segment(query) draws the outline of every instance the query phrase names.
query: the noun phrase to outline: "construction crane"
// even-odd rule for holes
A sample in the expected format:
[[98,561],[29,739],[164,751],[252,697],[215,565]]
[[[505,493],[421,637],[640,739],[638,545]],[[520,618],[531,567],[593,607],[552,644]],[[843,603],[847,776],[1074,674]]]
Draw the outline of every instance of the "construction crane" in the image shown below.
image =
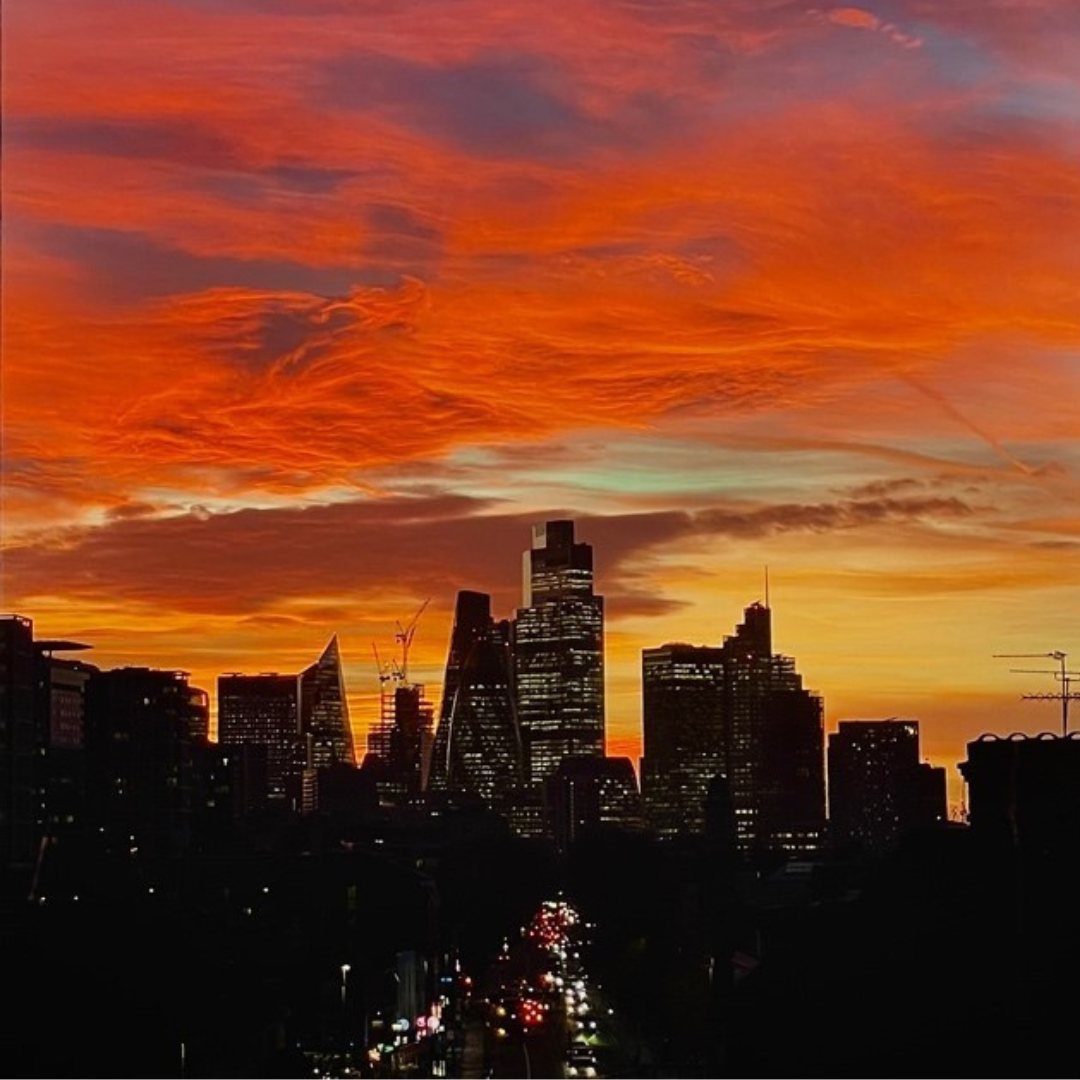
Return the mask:
[[380,685],[390,681],[399,681],[402,677],[400,667],[395,658],[385,662],[381,659],[376,643],[372,642],[372,646]]
[[430,597],[422,603],[405,628],[400,622],[396,622],[397,630],[395,636],[396,641],[401,645],[401,655],[400,676],[402,683],[407,683],[408,673],[408,660],[409,652],[416,629],[417,622],[430,602]]
[[1059,663],[1058,669],[1009,669],[1016,673],[1052,674],[1060,684],[1061,689],[1056,693],[1021,694],[1021,700],[1057,700],[1061,701],[1062,719],[1062,735],[1068,735],[1068,705],[1070,700],[1080,700],[1080,693],[1071,692],[1070,684],[1080,679],[1080,672],[1067,670],[1067,653],[1061,651],[1033,654],[993,654],[996,658],[1051,659]]

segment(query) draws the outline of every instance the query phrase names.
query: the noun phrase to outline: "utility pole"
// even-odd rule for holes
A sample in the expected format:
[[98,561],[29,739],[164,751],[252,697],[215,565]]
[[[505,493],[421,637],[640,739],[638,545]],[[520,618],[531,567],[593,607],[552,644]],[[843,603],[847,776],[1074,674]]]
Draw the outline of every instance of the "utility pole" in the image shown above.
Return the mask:
[[1058,669],[1009,669],[1016,673],[1052,674],[1061,686],[1057,693],[1038,693],[1021,695],[1021,700],[1059,700],[1061,704],[1062,726],[1062,736],[1068,735],[1068,705],[1070,700],[1080,700],[1080,693],[1070,691],[1071,684],[1080,680],[1080,672],[1066,670],[1067,653],[1059,651],[1037,654],[992,654],[998,658],[1028,658],[1051,659],[1059,663]]

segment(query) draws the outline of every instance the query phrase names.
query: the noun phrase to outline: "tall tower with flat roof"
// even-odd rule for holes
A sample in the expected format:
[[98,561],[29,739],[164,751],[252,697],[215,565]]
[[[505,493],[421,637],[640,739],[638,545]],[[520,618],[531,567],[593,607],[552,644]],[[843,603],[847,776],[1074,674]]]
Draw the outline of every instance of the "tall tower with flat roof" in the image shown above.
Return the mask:
[[533,527],[532,547],[523,554],[523,606],[517,610],[513,631],[513,648],[516,700],[530,782],[538,784],[553,774],[564,758],[571,756],[603,756],[605,748],[603,598],[594,593],[592,545],[575,541],[573,521],[554,520]]

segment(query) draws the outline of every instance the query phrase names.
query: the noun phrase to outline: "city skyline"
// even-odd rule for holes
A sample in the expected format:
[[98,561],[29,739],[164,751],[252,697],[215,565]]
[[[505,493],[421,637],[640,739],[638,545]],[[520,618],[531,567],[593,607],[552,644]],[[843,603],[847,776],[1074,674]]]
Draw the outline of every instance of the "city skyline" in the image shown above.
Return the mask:
[[510,617],[520,601],[520,553],[535,522],[571,518],[596,555],[596,591],[604,597],[607,752],[640,757],[640,652],[674,641],[713,647],[770,580],[777,646],[824,699],[827,732],[844,719],[916,718],[924,756],[947,769],[954,803],[965,743],[985,732],[1060,730],[1058,705],[1019,697],[1058,689],[1053,676],[1010,671],[1055,666],[995,656],[1063,651],[1080,661],[1079,611],[1080,175],[1071,121],[1080,53],[1072,4],[913,0],[811,8],[789,3],[547,5],[419,2],[397,12],[364,3],[28,0],[5,8],[3,557],[0,608],[32,617],[37,634],[89,642],[96,665],[182,668],[213,697],[223,671],[302,671],[337,634],[357,747],[379,714],[379,673],[371,657],[429,596],[410,655],[410,675],[438,695],[459,590],[489,593],[495,619]]

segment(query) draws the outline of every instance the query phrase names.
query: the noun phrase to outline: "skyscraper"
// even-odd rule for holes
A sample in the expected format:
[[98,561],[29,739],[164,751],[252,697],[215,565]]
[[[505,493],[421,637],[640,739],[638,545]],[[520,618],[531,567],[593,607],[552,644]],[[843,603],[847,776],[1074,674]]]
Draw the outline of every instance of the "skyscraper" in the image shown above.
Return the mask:
[[189,685],[187,672],[129,667],[104,671],[93,671],[86,687],[87,786],[91,829],[105,850],[141,857],[184,854],[192,844],[198,782],[199,752],[205,748],[196,734],[206,726],[206,695]]
[[566,756],[604,755],[604,673],[603,598],[594,593],[592,548],[589,544],[575,542],[573,521],[555,520],[533,527],[532,547],[523,554],[523,605],[517,612],[513,630],[513,648],[516,696],[529,780],[536,785],[551,775]]
[[32,620],[19,615],[5,615],[0,618],[0,869],[6,870],[10,867],[29,867],[34,858],[39,837],[36,825],[36,776],[35,771],[36,741],[34,705],[35,663]]
[[828,740],[828,781],[829,835],[834,844],[854,847],[876,856],[886,854],[906,831],[946,821],[947,809],[945,770],[919,762],[919,722],[893,718],[886,720],[841,721]]
[[771,609],[756,602],[745,609],[743,622],[723,642],[725,711],[728,728],[727,765],[739,845],[744,850],[776,850],[805,854],[820,848],[825,829],[824,726],[822,698],[804,688],[792,658],[772,653]]
[[304,739],[308,767],[318,769],[337,764],[355,765],[356,761],[337,635],[335,633],[317,661],[302,672],[300,679],[301,731]]
[[492,808],[501,808],[506,796],[521,786],[523,778],[522,746],[513,694],[509,645],[509,628],[505,622],[496,624],[491,617],[490,595],[462,590],[458,595],[447,663],[440,716],[432,752],[428,788],[432,791],[476,795]]
[[266,756],[266,797],[273,805],[299,805],[299,786],[302,763],[300,740],[300,678],[296,675],[269,673],[254,675],[227,673],[218,678],[218,742],[225,747],[262,747]]
[[723,651],[717,647],[700,647],[687,644],[668,644],[642,652],[643,759],[641,765],[644,808],[647,825],[662,836],[705,831],[705,802],[711,778],[727,773]]
[[744,851],[779,850],[795,853],[814,850],[821,844],[825,821],[824,740],[821,698],[803,688],[791,658],[772,653],[770,609],[758,602],[745,609],[744,620],[719,648],[672,644],[643,651],[643,710],[644,750],[642,783],[647,823],[662,835],[703,832],[706,824],[706,801],[712,777],[724,776],[734,812],[739,847]]
[[50,845],[77,847],[85,837],[86,773],[86,703],[88,683],[98,669],[92,665],[55,655],[59,652],[80,651],[90,647],[73,642],[47,640],[35,641],[36,665],[36,724],[39,742],[38,776],[39,822]]

